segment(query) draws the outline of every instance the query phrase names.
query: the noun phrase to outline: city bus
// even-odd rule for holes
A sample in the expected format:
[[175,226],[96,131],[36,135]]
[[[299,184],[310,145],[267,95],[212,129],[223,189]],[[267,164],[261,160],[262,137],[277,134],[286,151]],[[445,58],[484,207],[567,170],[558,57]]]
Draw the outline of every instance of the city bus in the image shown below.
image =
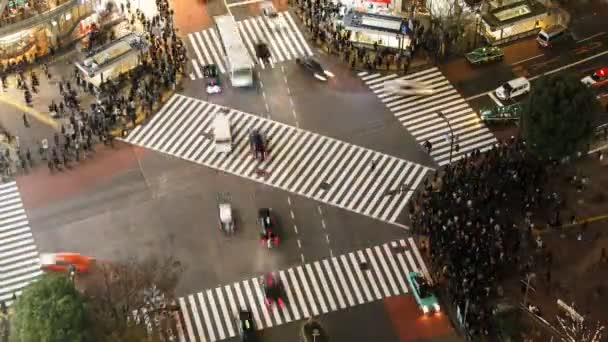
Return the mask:
[[233,16],[230,15],[214,16],[215,24],[220,36],[221,41],[225,56],[227,68],[232,86],[237,87],[245,87],[253,85],[253,62],[243,42],[239,33],[238,28]]

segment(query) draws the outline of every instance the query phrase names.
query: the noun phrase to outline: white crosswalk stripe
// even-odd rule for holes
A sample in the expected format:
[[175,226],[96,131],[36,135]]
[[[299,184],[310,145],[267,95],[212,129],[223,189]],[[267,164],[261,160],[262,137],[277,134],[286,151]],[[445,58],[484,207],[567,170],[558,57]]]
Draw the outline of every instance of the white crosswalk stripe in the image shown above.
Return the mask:
[[[432,145],[431,155],[438,164],[442,166],[450,163],[450,149],[452,144],[452,161],[456,161],[476,149],[483,151],[490,149],[497,141],[495,137],[488,129],[473,110],[437,67],[434,67],[400,77],[396,74],[385,75],[378,73],[359,72],[358,75],[380,99],[402,124],[416,139],[421,146],[428,140]],[[410,96],[394,95],[385,91],[384,82],[398,79],[419,81],[425,83],[434,89],[435,93],[427,96]],[[449,124],[452,126],[454,143],[451,144]],[[438,115],[439,111],[444,114],[449,123]],[[455,150],[458,144],[459,150]]]
[[[275,272],[282,282],[285,289],[287,303],[281,310],[274,305],[270,311],[265,303],[260,281],[258,277],[239,282],[202,291],[194,295],[179,298],[180,310],[186,333],[182,333],[190,342],[205,341],[217,341],[234,337],[239,331],[230,328],[235,324],[236,308],[247,309],[253,313],[256,329],[260,330],[290,322],[280,318],[289,316],[299,320],[301,311],[304,317],[332,312],[368,302],[361,299],[357,304],[351,294],[351,289],[369,285],[377,296],[372,298],[369,288],[366,294],[370,302],[397,295],[409,293],[405,278],[409,270],[427,270],[421,258],[413,239],[403,239],[341,255]],[[206,325],[204,331],[199,316],[190,313],[204,313]],[[347,256],[353,261],[348,267],[339,261],[345,261]],[[346,293],[346,304],[342,299],[342,293]],[[264,317],[262,322],[259,316],[260,311]],[[225,304],[225,297],[228,297],[228,305]],[[404,256],[408,254],[406,266]],[[245,291],[240,291],[244,283]],[[236,293],[236,301],[231,294]],[[195,297],[201,298],[197,303]],[[336,273],[340,280],[336,281]],[[212,313],[213,319],[207,314]],[[399,246],[403,248],[388,248]]]
[[0,185],[0,300],[8,305],[12,303],[13,294],[19,295],[22,289],[42,274],[40,267],[40,259],[25,210],[22,204],[16,181]]
[[[293,60],[299,57],[314,55],[312,51],[289,11],[279,12],[277,18],[270,18],[266,16],[251,17],[237,22],[239,32],[252,59],[263,69],[267,66],[256,57],[255,44],[262,42],[266,43],[271,54],[270,67],[274,67],[274,63]],[[204,65],[214,64],[218,65],[219,71],[224,74],[227,70],[220,38],[214,27],[188,34],[189,44],[194,53],[192,63],[195,78],[203,78],[202,69]]]
[[[246,113],[234,110],[229,112],[232,128],[233,152],[225,156],[215,153],[212,137],[213,116],[226,108],[203,101],[175,94],[162,109],[147,123],[135,129],[124,139],[128,142],[275,187],[393,224],[400,225],[397,221],[413,191],[395,191],[401,187],[416,188],[428,172],[429,168],[391,156]],[[269,138],[270,157],[263,163],[250,156],[249,133],[251,129],[258,129]],[[372,161],[376,161],[376,167],[372,168]]]

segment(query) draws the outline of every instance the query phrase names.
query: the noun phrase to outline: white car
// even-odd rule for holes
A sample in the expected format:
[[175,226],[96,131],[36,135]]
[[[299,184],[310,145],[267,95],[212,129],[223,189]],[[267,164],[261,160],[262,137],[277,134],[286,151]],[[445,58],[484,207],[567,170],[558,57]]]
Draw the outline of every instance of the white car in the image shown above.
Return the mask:
[[403,80],[402,79],[389,81],[384,83],[384,87],[385,91],[391,94],[402,95],[431,95],[435,92],[433,88],[425,83],[417,81],[411,80]]
[[207,95],[208,94],[217,94],[222,92],[222,89],[218,82],[214,80],[213,80],[209,82],[206,88]]

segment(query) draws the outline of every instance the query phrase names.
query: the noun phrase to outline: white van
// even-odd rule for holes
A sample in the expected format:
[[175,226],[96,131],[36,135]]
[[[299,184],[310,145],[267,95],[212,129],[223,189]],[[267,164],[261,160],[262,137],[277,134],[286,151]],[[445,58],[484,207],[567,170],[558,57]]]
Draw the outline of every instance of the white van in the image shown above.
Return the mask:
[[218,153],[230,153],[232,150],[232,142],[230,122],[229,117],[224,113],[217,113],[214,119],[213,126],[214,131],[213,134],[215,146],[215,151]]
[[498,98],[502,100],[507,100],[524,94],[530,92],[530,82],[524,77],[521,77],[514,79],[505,83],[496,89],[495,93]]
[[545,47],[551,47],[553,43],[565,37],[566,35],[566,27],[559,25],[552,25],[540,31],[537,37],[537,41],[540,46]]

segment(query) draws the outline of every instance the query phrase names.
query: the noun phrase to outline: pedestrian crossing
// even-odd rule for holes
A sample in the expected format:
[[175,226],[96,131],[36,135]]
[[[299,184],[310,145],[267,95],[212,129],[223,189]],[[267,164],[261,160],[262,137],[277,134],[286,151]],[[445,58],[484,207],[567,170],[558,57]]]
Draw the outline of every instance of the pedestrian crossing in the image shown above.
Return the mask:
[[281,310],[274,305],[269,309],[264,302],[264,295],[261,280],[256,277],[231,284],[208,289],[194,294],[179,298],[183,332],[179,334],[183,341],[194,342],[218,341],[233,337],[238,333],[236,315],[239,309],[248,309],[253,315],[255,329],[260,330],[315,316],[321,315],[394,296],[405,294],[409,292],[406,275],[411,271],[420,272],[428,276],[428,270],[412,237],[371,247],[279,271],[273,273],[282,283],[285,289],[286,305]]
[[[134,129],[126,138],[127,142],[164,153],[281,189],[399,226],[397,219],[416,188],[426,175],[429,168],[378,152],[290,126],[285,124],[181,95],[174,95],[149,122]],[[226,154],[215,153],[212,122],[217,112],[228,111],[232,129],[232,153]],[[267,148],[270,155],[263,163],[257,160],[250,154],[249,133],[253,129],[259,130],[269,141]]]
[[[432,67],[419,72],[400,77],[396,74],[383,75],[379,73],[370,74],[364,71],[358,74],[366,85],[372,90],[422,146],[427,140],[432,144],[431,155],[438,164],[442,166],[450,163],[450,149],[452,144],[452,161],[456,161],[476,149],[483,151],[491,148],[497,141],[494,135],[488,129],[473,110],[437,67]],[[434,89],[434,94],[423,96],[412,96],[394,95],[385,91],[384,82],[398,80],[414,80],[422,82]],[[443,113],[448,122],[438,114],[439,112]],[[453,139],[450,133],[450,124],[453,131]]]
[[22,204],[20,194],[16,182],[11,182],[0,185],[0,300],[10,306],[13,295],[19,295],[22,289],[42,274],[39,256],[26,214]]
[[[276,63],[292,60],[302,56],[312,56],[313,52],[295,22],[289,11],[277,12],[277,18],[270,18],[266,16],[251,17],[237,22],[239,32],[252,59],[263,69],[267,66],[257,58],[255,45],[260,42],[266,43],[271,54],[270,63],[271,68]],[[215,28],[208,29],[188,34],[189,42],[196,58],[192,60],[193,72],[193,78],[203,78],[203,65],[216,64],[221,73],[226,73],[227,69],[221,39]]]

